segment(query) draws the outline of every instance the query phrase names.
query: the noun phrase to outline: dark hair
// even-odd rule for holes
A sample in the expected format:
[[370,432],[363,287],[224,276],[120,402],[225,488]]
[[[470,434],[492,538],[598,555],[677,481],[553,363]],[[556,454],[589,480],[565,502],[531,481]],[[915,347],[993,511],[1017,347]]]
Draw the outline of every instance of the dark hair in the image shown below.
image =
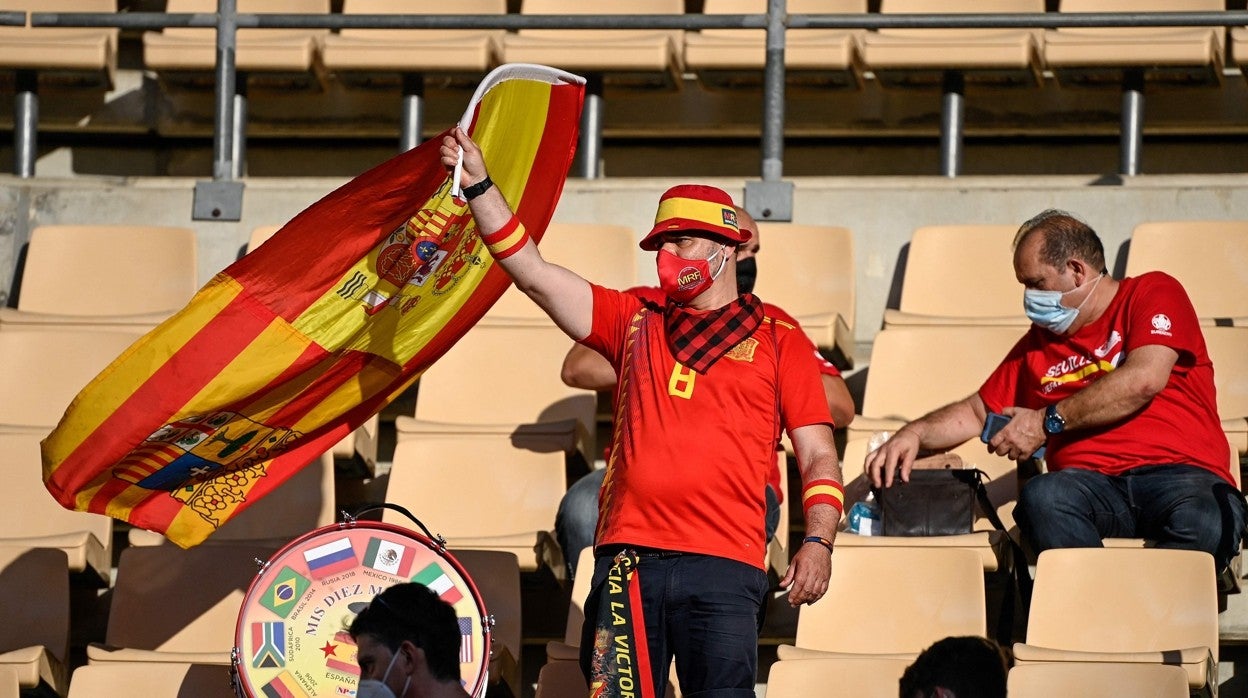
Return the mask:
[[1078,258],[1098,271],[1105,272],[1105,257],[1102,242],[1091,227],[1070,213],[1055,209],[1046,209],[1021,225],[1014,239],[1015,250],[1035,232],[1044,236],[1040,249],[1040,260],[1047,265],[1060,269],[1069,259]]
[[1004,698],[1006,694],[1006,677],[1011,660],[1006,650],[993,641],[981,637],[967,636],[945,638],[935,643],[922,652],[903,674],[899,686],[899,698],[929,698],[938,687],[951,691],[956,698]]
[[453,608],[425,586],[417,583],[401,583],[383,590],[353,620],[348,631],[353,638],[368,634],[395,653],[403,641],[409,641],[424,651],[429,668],[434,677],[441,681],[460,679],[459,655],[461,638],[457,616]]

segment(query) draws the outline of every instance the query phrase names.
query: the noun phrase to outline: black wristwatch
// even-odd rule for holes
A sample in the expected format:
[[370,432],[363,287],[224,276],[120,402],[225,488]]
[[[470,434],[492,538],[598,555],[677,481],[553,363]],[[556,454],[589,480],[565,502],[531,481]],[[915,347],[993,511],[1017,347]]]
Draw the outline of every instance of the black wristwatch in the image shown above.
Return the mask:
[[1056,404],[1050,404],[1045,410],[1043,424],[1044,431],[1048,435],[1056,435],[1062,433],[1066,426],[1065,419],[1058,413]]
[[470,201],[481,195],[491,187],[493,183],[488,174],[484,179],[477,183],[463,188],[462,193],[465,200]]

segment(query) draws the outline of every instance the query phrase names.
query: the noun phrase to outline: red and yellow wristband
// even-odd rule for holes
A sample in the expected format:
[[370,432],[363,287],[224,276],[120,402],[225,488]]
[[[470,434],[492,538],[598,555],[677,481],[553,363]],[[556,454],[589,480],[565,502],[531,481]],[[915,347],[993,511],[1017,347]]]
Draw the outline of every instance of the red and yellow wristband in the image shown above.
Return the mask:
[[519,251],[531,239],[524,226],[514,214],[505,225],[495,232],[481,235],[482,240],[496,261],[505,259]]
[[826,504],[835,508],[838,513],[838,519],[843,512],[844,504],[844,491],[842,485],[838,481],[830,479],[817,479],[809,482],[805,487],[802,494],[803,511],[808,514],[812,506],[820,504]]

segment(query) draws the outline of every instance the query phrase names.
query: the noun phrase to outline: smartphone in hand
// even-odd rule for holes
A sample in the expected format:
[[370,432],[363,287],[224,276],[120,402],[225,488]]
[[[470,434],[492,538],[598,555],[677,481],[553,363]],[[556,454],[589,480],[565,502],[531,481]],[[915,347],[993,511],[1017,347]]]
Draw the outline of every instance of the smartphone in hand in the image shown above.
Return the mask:
[[[981,441],[988,444],[995,434],[1009,422],[1011,418],[999,413],[989,413],[986,418],[984,428],[981,434]],[[1028,458],[1037,459],[1043,458],[1045,451],[1045,447],[1042,446]]]

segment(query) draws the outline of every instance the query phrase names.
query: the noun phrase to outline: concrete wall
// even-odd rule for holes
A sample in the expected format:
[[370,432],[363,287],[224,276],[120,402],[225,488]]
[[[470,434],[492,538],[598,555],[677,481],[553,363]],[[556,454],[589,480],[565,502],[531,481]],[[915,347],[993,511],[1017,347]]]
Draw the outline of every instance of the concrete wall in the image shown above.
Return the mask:
[[[1146,221],[1184,219],[1248,219],[1248,175],[1191,175],[1183,176],[1144,176],[1108,186],[1085,177],[843,178],[797,178],[793,222],[845,226],[855,233],[858,302],[856,334],[859,343],[869,343],[880,324],[882,313],[899,282],[894,277],[900,253],[914,228],[926,224],[973,223],[1017,224],[1044,208],[1057,206],[1083,216],[1103,236],[1111,269],[1120,267],[1119,252],[1135,224]],[[344,181],[340,179],[254,179],[247,182],[241,223],[198,222],[190,220],[193,180],[177,178],[123,179],[83,178],[21,180],[0,177],[0,290],[9,291],[22,246],[33,226],[55,223],[124,223],[189,226],[198,232],[200,283],[235,260],[253,227],[282,223]],[[649,229],[659,195],[676,180],[617,178],[597,181],[569,180],[556,214],[556,220],[622,223],[641,233]],[[653,256],[637,250],[638,282],[654,281]],[[704,180],[727,189],[738,201],[743,198],[744,178]]]

